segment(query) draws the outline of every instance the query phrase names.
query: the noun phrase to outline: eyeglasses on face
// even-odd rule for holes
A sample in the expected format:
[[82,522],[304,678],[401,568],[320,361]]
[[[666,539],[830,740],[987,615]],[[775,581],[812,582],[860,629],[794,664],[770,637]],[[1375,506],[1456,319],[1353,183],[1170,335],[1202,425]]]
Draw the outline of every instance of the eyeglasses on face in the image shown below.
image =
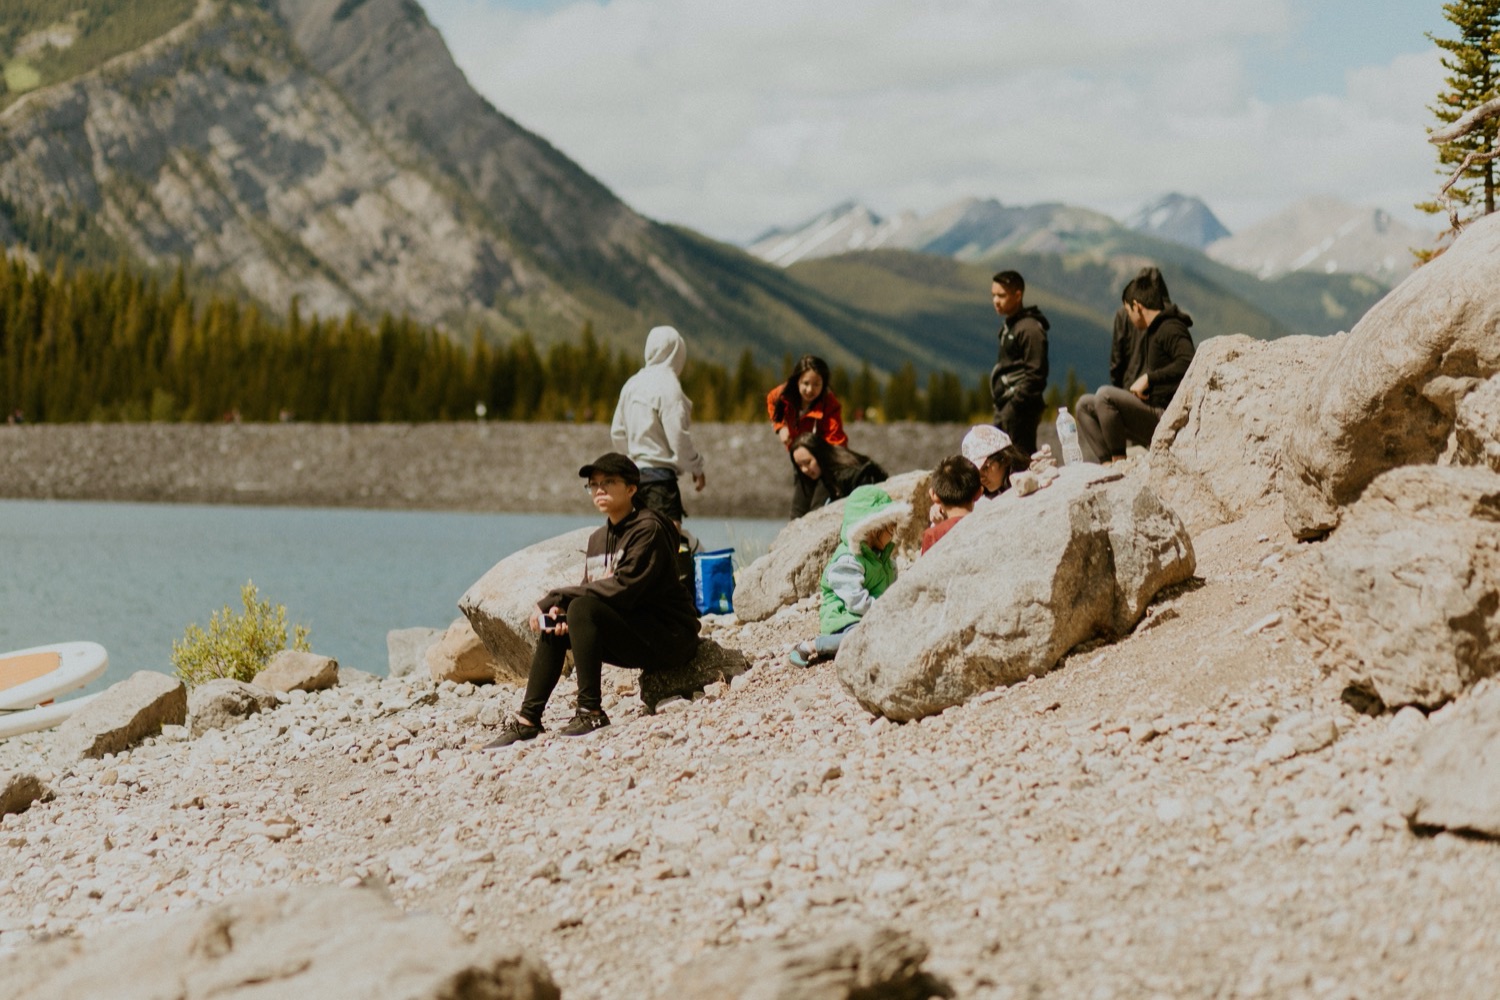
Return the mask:
[[616,486],[624,484],[624,480],[618,477],[608,476],[603,478],[589,480],[585,485],[585,491],[591,494],[602,491],[607,492]]

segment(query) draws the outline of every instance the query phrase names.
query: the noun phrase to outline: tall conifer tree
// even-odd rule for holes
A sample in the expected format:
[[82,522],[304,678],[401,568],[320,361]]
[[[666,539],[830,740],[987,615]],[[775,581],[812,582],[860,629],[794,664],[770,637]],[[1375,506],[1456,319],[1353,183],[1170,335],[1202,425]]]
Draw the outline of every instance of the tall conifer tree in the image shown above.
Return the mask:
[[[1445,53],[1441,61],[1447,71],[1446,86],[1430,109],[1444,126],[1451,123],[1469,111],[1500,95],[1500,0],[1456,0],[1443,6],[1445,16],[1458,30],[1458,37],[1451,40],[1428,35]],[[1458,204],[1470,208],[1470,218],[1495,212],[1497,158],[1471,165],[1450,189],[1449,196]],[[1446,180],[1470,152],[1483,152],[1495,149],[1500,122],[1492,118],[1464,137],[1439,147],[1439,172]],[[1437,199],[1416,205],[1419,209],[1434,214],[1446,212],[1447,207]]]

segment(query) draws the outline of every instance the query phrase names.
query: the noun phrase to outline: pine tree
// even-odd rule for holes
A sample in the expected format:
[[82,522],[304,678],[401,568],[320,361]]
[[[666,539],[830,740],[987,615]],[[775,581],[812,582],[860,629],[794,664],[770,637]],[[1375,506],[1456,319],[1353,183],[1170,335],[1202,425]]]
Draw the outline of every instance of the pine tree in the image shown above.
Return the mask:
[[[1458,38],[1450,40],[1428,35],[1445,53],[1441,62],[1448,72],[1446,86],[1430,109],[1444,126],[1500,94],[1500,0],[1456,0],[1443,6],[1446,18],[1459,29]],[[1497,159],[1472,163],[1447,192],[1454,205],[1470,209],[1469,219],[1495,212]],[[1439,146],[1439,173],[1447,180],[1469,154],[1495,150],[1500,121],[1492,118],[1465,136]],[[1440,198],[1415,206],[1434,215],[1449,210]],[[1431,257],[1431,253],[1418,252],[1419,257]]]

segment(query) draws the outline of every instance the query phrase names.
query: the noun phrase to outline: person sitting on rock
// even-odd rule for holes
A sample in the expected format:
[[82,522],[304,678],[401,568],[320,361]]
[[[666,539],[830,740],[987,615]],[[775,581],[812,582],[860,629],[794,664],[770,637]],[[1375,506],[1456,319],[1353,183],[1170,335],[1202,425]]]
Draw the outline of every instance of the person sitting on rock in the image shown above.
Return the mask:
[[897,571],[893,558],[895,530],[910,513],[910,505],[896,502],[879,486],[865,485],[855,489],[845,501],[840,541],[820,579],[820,634],[816,639],[797,643],[788,656],[794,666],[805,667],[834,655],[848,632],[859,623],[873,604],[896,579]]
[[827,497],[823,504],[844,498],[860,485],[871,485],[883,482],[889,477],[884,469],[867,456],[840,445],[830,444],[815,433],[804,433],[792,439],[790,446],[790,457],[800,476],[805,480],[801,492],[811,497]]
[[642,476],[636,464],[623,454],[607,453],[579,470],[596,507],[607,519],[588,539],[583,583],[553,590],[540,599],[528,622],[538,637],[521,710],[506,721],[499,737],[484,748],[489,751],[536,738],[544,731],[543,716],[547,701],[560,678],[566,653],[571,648],[578,687],[576,713],[561,733],[580,737],[610,724],[602,706],[601,679],[603,661],[635,670],[669,670],[686,666],[698,649],[700,622],[692,602],[675,569],[679,533],[672,521],[661,513],[635,505]]
[[1080,443],[1085,459],[1106,464],[1126,459],[1128,443],[1149,447],[1154,431],[1189,367],[1195,352],[1190,330],[1193,320],[1169,299],[1165,281],[1157,268],[1143,269],[1122,291],[1122,310],[1136,336],[1129,347],[1112,353],[1112,378],[1119,355],[1128,358],[1120,368],[1119,381],[1080,398],[1076,407]]
[[922,534],[920,554],[924,555],[962,518],[973,511],[975,502],[981,492],[980,473],[972,461],[960,455],[945,458],[929,476],[929,496],[935,509],[930,514],[931,525]]
[[1014,445],[1006,433],[993,426],[981,424],[972,426],[961,441],[961,452],[977,469],[980,477],[982,494],[980,501],[992,500],[1008,489],[1012,473],[1027,469],[1031,461],[1022,450]]

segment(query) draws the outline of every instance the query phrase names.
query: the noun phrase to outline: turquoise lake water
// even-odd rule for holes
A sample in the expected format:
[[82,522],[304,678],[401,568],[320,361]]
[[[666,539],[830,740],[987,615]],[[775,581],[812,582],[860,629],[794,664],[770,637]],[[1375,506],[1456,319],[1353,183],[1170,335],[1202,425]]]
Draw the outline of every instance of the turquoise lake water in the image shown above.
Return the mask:
[[[548,537],[601,522],[597,516],[486,514],[0,500],[0,652],[69,640],[91,640],[103,644],[111,657],[108,674],[87,690],[97,690],[140,669],[170,672],[171,645],[191,621],[206,627],[211,613],[227,604],[240,611],[239,588],[252,579],[264,600],[286,605],[289,622],[311,626],[311,648],[351,667],[382,675],[387,672],[386,632],[399,627],[444,627],[459,615],[456,603],[467,588],[502,557]],[[687,525],[706,549],[736,547],[738,557],[762,554],[784,522],[690,518]]]

